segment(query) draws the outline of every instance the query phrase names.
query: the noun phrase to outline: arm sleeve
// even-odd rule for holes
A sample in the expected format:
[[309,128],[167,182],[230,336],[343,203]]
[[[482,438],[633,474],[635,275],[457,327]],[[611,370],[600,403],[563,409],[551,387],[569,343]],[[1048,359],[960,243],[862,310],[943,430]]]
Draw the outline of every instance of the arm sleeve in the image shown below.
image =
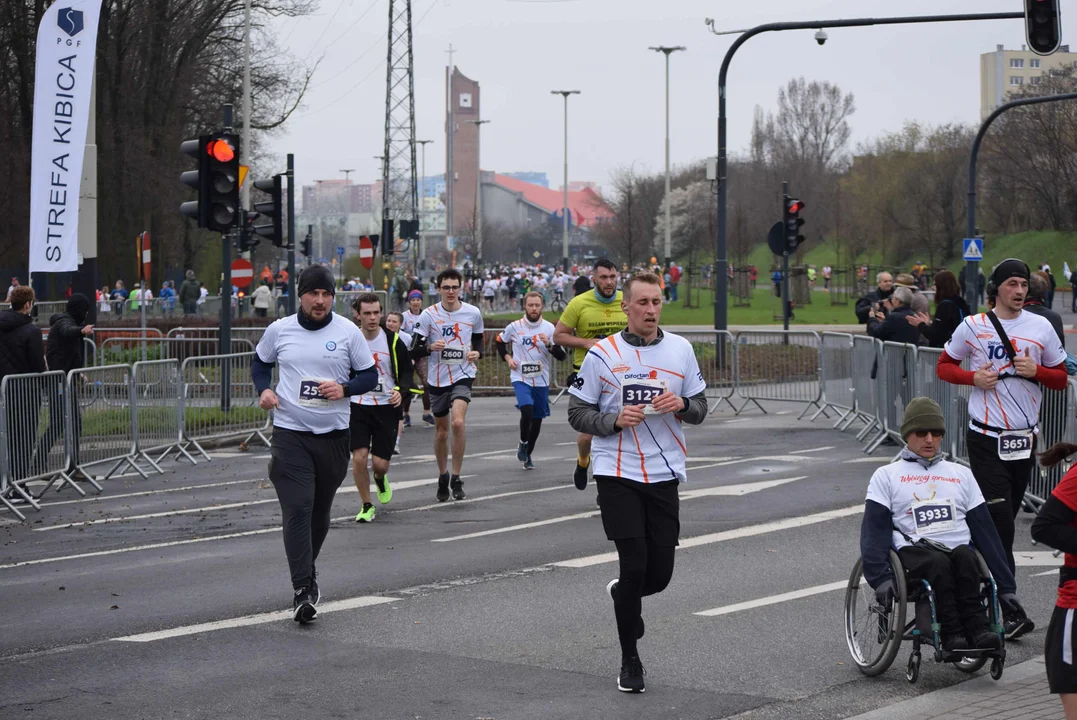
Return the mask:
[[256,352],[251,363],[251,370],[252,380],[256,390],[256,393],[260,396],[266,389],[270,389],[272,381],[272,369],[275,364],[264,362]]
[[412,331],[411,356],[412,360],[418,360],[430,355],[427,346],[427,339],[428,331],[426,325],[426,319],[427,315],[424,313],[415,324]]
[[938,377],[948,383],[960,385],[973,385],[974,372],[960,368],[961,361],[950,356],[948,351],[944,350],[940,355],[936,368],[936,373]]
[[1068,382],[1068,378],[1065,363],[1051,367],[1046,367],[1042,365],[1037,366],[1037,370],[1034,379],[1049,389],[1058,390],[1062,390],[1066,388]]
[[676,414],[685,422],[694,425],[700,424],[705,420],[708,408],[707,400],[705,396],[706,384],[699,368],[694,349],[689,343],[685,343],[685,356],[684,365],[686,370],[684,374],[685,378],[682,385],[683,399],[686,404],[684,411]]
[[495,341],[495,348],[500,358],[503,360],[508,356],[507,347],[502,334],[499,334]]
[[50,334],[57,331],[61,338],[68,340],[72,340],[80,337],[82,333],[82,326],[72,321],[68,321],[57,324],[54,329],[50,329]]
[[677,416],[687,423],[693,425],[699,425],[705,420],[708,410],[708,403],[705,394],[705,390],[692,396],[683,398],[686,404],[686,408],[683,412],[677,413]]
[[937,307],[933,322],[929,324],[923,322],[917,326],[920,334],[926,338],[932,346],[939,346],[949,339],[947,334],[948,328],[957,326],[957,308],[952,302],[944,301]]
[[863,516],[860,537],[860,545],[863,574],[871,587],[876,588],[886,580],[893,578],[889,563],[889,553],[892,536],[892,519],[890,509],[870,499],[865,502],[865,511]]
[[588,403],[576,395],[571,395],[569,404],[568,415],[570,426],[578,432],[600,437],[605,437],[617,434],[616,423],[617,415],[613,413],[602,413],[597,404]]
[[1032,538],[1037,542],[1052,548],[1071,554],[1077,554],[1077,528],[1072,527],[1072,522],[1075,516],[1075,512],[1061,500],[1052,494],[1047,499],[1032,524],[1031,533]]
[[996,528],[985,503],[981,503],[966,512],[966,519],[974,544],[983,557],[997,585],[1000,594],[1011,594],[1016,592],[1016,582],[1007,562],[1006,554]]
[[579,318],[579,308],[581,307],[580,303],[570,301],[563,312],[559,320],[559,322],[571,329],[576,328]]
[[473,331],[471,337],[471,349],[480,353],[480,358],[484,353],[484,333],[480,331]]
[[552,345],[549,349],[552,356],[559,361],[564,361],[567,359],[568,355],[565,350],[565,349],[558,345]]
[[359,371],[353,370],[351,376],[347,382],[343,384],[346,397],[361,395],[373,389],[378,383],[379,378],[377,370],[375,366],[372,365]]

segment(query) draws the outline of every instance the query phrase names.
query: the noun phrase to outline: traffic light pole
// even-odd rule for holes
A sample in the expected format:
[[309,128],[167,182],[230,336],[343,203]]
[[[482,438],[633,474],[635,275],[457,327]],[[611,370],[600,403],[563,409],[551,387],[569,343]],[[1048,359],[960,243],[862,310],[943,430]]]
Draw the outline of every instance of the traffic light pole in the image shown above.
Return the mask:
[[[789,329],[789,300],[790,296],[789,279],[789,255],[788,248],[782,255],[781,301],[782,305],[783,329],[787,333]],[[787,181],[783,181],[782,186],[782,209],[784,218],[785,209],[789,191],[789,185]],[[784,337],[785,344],[788,344],[788,333]]]
[[730,63],[737,50],[750,38],[763,33],[776,31],[906,24],[918,24],[984,20],[1023,19],[1026,15],[1022,12],[1005,13],[957,14],[948,15],[877,18],[868,18],[769,23],[760,25],[747,30],[740,34],[727,51],[721,65],[718,84],[719,102],[718,133],[718,191],[717,206],[718,223],[716,243],[714,318],[715,330],[727,330],[728,262],[727,222],[728,218],[728,170],[726,117],[727,79]]
[[[1005,103],[993,111],[983,122],[974,140],[970,154],[968,184],[967,219],[967,238],[973,238],[976,234],[976,179],[978,154],[984,137],[988,129],[999,116],[1012,108],[1030,105],[1069,100],[1077,100],[1077,93],[1062,94],[1018,99]],[[979,300],[978,283],[979,261],[968,261],[965,270],[966,300],[974,313],[978,308]]]
[[[241,228],[233,228],[230,232],[221,234],[222,266],[222,280],[220,292],[221,306],[219,345],[218,354],[222,356],[229,354],[231,346],[231,293],[232,281],[231,274],[232,246],[236,241]],[[225,412],[230,411],[231,379],[231,363],[221,362],[221,409]],[[222,107],[222,124],[225,131],[231,131],[233,120],[233,106],[225,103]]]
[[296,304],[295,291],[296,287],[295,256],[295,209],[294,172],[294,157],[293,153],[287,153],[287,162],[288,193],[287,200],[288,228],[287,253],[287,269],[288,273],[287,288],[288,297],[287,302],[287,312],[290,316],[296,312]]

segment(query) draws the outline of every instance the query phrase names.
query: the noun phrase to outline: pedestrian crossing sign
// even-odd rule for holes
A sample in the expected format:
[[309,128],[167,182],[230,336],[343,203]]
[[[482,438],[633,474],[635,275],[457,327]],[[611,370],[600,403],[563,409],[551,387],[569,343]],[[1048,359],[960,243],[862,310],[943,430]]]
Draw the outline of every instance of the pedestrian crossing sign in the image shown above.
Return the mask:
[[983,238],[965,238],[963,242],[963,259],[966,261],[983,261]]

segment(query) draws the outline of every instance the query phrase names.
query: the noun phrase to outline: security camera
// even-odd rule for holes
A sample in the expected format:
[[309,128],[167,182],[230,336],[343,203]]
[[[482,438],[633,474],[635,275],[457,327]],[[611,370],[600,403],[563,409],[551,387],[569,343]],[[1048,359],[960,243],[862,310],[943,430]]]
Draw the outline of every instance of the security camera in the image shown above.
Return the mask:
[[827,34],[824,30],[820,29],[814,36],[817,43],[821,46],[825,45],[828,38]]

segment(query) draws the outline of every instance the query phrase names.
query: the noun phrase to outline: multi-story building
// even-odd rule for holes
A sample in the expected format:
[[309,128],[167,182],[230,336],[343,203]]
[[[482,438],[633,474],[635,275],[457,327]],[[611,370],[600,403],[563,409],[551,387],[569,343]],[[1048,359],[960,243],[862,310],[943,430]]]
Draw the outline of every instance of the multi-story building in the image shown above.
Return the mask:
[[447,153],[446,162],[448,181],[449,235],[455,236],[474,224],[479,167],[479,126],[474,123],[481,118],[481,111],[479,83],[466,77],[455,66],[449,78],[448,96],[449,102],[446,125],[447,139]]
[[526,171],[522,172],[505,173],[504,176],[522,181],[527,183],[545,188],[549,188],[549,182],[547,174],[543,172]]
[[315,214],[358,213],[367,213],[372,211],[376,204],[380,204],[380,184],[354,184],[344,179],[316,180],[315,185],[302,186],[302,206],[305,213]]
[[1007,50],[1000,44],[994,52],[981,54],[980,59],[981,103],[981,118],[985,118],[998,107],[1006,102],[1009,94],[1028,85],[1034,86],[1040,84],[1043,75],[1053,69],[1077,65],[1077,53],[1071,53],[1068,45],[1062,45],[1057,52],[1049,56],[1039,56],[1022,45],[1020,50]]

